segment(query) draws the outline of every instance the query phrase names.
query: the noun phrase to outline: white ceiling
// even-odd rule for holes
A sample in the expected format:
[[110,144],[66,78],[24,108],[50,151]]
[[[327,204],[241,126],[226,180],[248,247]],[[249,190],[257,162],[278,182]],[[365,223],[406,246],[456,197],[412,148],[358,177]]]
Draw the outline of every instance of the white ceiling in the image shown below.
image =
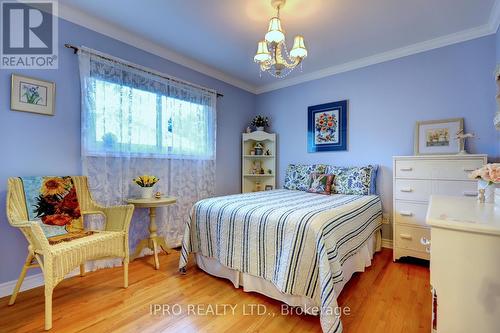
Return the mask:
[[303,72],[296,71],[284,80],[275,79],[266,73],[259,77],[258,67],[253,61],[257,41],[263,38],[266,31],[269,18],[275,14],[269,0],[105,0],[59,0],[61,16],[99,31],[127,41],[141,41],[143,48],[155,49],[155,53],[254,92],[262,92],[320,77],[481,36],[495,32],[498,24],[500,6],[495,4],[495,0],[288,0],[286,5],[281,11],[281,17],[289,45],[297,33],[304,35],[310,56],[303,62]]

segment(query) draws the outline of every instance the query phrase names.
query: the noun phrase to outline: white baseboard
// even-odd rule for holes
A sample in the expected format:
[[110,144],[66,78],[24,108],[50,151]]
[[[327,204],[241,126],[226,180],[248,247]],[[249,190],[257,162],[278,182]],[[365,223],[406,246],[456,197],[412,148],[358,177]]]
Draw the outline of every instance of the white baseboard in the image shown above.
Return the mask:
[[[26,276],[20,288],[20,292],[42,286],[44,285],[44,278],[43,273],[39,273],[28,276]],[[8,281],[0,284],[0,297],[10,296],[12,293],[17,282],[17,278],[16,280]],[[79,275],[79,268],[72,271],[65,276],[65,279],[78,275]]]
[[[30,276],[26,276],[22,285],[21,284],[20,292],[27,290],[35,288],[44,285],[44,278],[42,273],[38,273]],[[10,296],[12,293],[17,282],[17,280],[11,280],[13,281],[8,281],[0,284],[0,297]]]
[[393,241],[390,239],[386,239],[382,238],[381,242],[381,246],[384,248],[388,248],[391,249],[393,248]]

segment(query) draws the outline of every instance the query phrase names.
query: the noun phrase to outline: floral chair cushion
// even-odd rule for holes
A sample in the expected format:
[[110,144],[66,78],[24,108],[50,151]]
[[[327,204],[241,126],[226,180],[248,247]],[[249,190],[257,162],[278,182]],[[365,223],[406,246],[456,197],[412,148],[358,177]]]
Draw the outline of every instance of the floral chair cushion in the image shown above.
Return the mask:
[[368,195],[376,194],[376,177],[378,170],[378,166],[368,165],[369,166],[357,167],[345,167],[329,166],[326,172],[335,175],[334,180],[333,193],[344,194]]
[[316,172],[312,173],[311,172],[309,186],[307,192],[321,194],[329,195],[331,194],[333,179],[334,179],[334,175],[330,174],[314,173]]
[[307,191],[309,188],[310,175],[314,172],[319,173],[325,173],[326,165],[322,164],[306,165],[290,164],[287,169],[285,177],[284,186],[285,189]]

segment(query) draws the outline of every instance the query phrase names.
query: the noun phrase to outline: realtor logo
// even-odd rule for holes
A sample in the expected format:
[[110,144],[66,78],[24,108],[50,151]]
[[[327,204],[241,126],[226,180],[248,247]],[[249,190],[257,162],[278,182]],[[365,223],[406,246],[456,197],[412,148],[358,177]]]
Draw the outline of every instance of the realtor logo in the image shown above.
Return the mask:
[[58,35],[57,8],[58,3],[55,1],[1,1],[1,29],[0,58],[1,56],[0,68],[8,69],[56,69],[58,66],[58,50],[57,39]]

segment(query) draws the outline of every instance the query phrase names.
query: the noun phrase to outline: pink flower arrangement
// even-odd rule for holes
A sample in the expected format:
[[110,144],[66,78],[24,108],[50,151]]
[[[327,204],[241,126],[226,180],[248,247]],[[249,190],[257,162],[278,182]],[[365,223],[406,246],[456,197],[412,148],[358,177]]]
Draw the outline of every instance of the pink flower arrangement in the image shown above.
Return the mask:
[[490,185],[496,183],[500,183],[500,163],[491,163],[485,165],[481,168],[474,171],[470,174],[470,178],[475,179],[480,179],[489,183]]

